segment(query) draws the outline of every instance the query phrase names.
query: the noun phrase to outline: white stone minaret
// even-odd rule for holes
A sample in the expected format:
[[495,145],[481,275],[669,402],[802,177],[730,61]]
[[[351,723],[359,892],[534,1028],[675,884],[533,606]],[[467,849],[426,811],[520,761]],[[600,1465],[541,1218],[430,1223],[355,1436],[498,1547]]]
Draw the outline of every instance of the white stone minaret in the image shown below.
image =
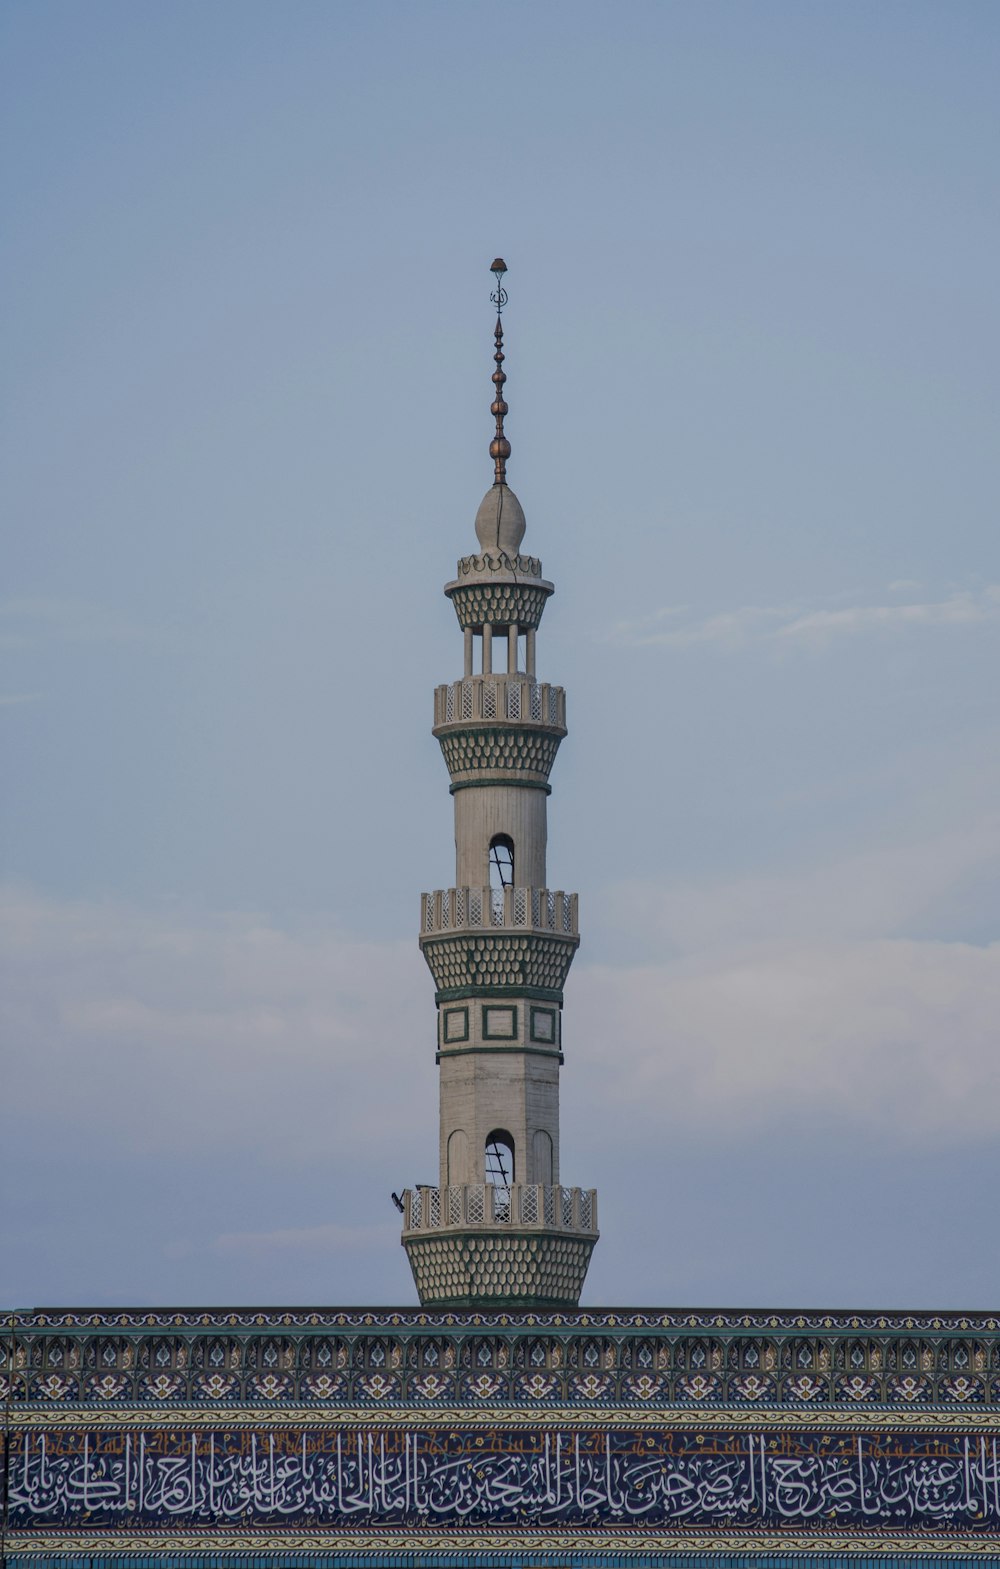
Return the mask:
[[455,806],[456,886],[423,895],[420,944],[436,984],[440,1081],[440,1185],[405,1192],[403,1238],[422,1305],[576,1306],[597,1234],[596,1192],[560,1185],[558,1077],[562,1060],[562,990],[578,941],[577,896],[547,888],[546,850],[549,774],[565,730],[565,691],[536,679],[536,632],[553,585],[542,577],[540,560],[519,553],[526,525],[520,502],[507,485],[502,323],[504,262],[492,265],[496,283],[494,437],[490,447],[496,477],[474,520],[480,551],[459,560],[456,579],[446,586],[464,636],[464,677],[435,691],[434,731],[448,767]]

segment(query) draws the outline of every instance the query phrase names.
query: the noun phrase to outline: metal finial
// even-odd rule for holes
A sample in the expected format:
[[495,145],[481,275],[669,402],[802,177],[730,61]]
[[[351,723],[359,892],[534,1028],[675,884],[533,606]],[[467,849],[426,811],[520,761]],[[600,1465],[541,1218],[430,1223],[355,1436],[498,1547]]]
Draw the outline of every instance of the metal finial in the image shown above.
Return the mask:
[[503,397],[503,389],[506,379],[502,366],[504,361],[501,313],[508,300],[502,281],[506,271],[506,265],[502,258],[495,258],[490,269],[496,279],[496,289],[490,296],[497,309],[497,317],[494,335],[495,343],[494,357],[496,368],[492,376],[496,394],[490,409],[496,420],[496,432],[489,449],[490,455],[494,460],[494,483],[506,485],[506,461],[512,451],[504,432],[504,418],[508,411],[508,406]]

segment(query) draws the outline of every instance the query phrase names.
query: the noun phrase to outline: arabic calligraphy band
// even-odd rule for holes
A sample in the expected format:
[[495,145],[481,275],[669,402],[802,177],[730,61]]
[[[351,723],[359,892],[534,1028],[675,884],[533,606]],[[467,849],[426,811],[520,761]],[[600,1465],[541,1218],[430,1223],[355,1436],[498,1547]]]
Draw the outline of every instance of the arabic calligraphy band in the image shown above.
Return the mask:
[[371,1428],[310,1429],[86,1431],[60,1429],[13,1434],[8,1484],[10,1528],[176,1529],[179,1523],[207,1531],[213,1524],[294,1522],[304,1528],[373,1525],[461,1527],[470,1525],[611,1526],[633,1523],[705,1526],[885,1528],[997,1532],[1000,1527],[1000,1443],[994,1433],[936,1436],[895,1432],[883,1440],[855,1434],[782,1433],[503,1429],[485,1437],[480,1430]]

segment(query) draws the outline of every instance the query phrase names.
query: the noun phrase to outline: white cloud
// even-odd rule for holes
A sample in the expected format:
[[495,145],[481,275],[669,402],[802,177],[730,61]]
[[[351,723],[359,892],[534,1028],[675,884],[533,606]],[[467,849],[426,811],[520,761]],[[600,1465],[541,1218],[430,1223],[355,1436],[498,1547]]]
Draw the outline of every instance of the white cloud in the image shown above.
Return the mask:
[[696,618],[687,607],[667,607],[632,621],[619,623],[610,633],[610,641],[629,646],[651,646],[658,645],[685,647],[700,644],[714,644],[721,647],[739,648],[749,641],[770,635],[796,613],[792,607],[778,608],[747,606],[728,612],[719,612],[704,618]]
[[433,1100],[434,992],[414,944],[363,942],[333,928],[287,933],[250,914],[213,918],[154,915],[119,904],[60,901],[18,888],[0,895],[0,940],[7,971],[0,1012],[6,1059],[5,1103],[18,1108],[19,1126],[34,1125],[119,1150],[166,1151],[252,1149],[260,1160],[323,1159],[346,1162],[377,1138],[386,1146],[412,1135],[412,1105]]
[[950,1141],[1000,1136],[1000,941],[973,943],[914,933],[934,929],[935,914],[975,902],[975,888],[1000,881],[1000,815],[993,814],[933,839],[861,853],[789,875],[666,888],[631,884],[613,891],[608,920],[633,922],[647,960],[628,968],[582,967],[575,978],[571,1013],[581,1012],[581,1040],[597,1098],[616,1103],[646,1127],[748,1131],[788,1121],[804,1126],[833,1121],[894,1143],[933,1137]]
[[672,963],[617,970],[591,966],[575,978],[573,1013],[585,1021],[581,1043],[598,1100],[619,1104],[637,1143],[676,1133],[747,1134],[791,1123],[801,1130],[830,1123],[874,1136],[888,1146],[934,1137],[952,1142],[1000,1135],[1000,945],[875,940],[839,943],[788,942],[735,947]]
[[[956,590],[936,600],[838,605],[829,602],[816,605],[748,606],[698,617],[687,607],[664,607],[638,619],[617,624],[609,633],[609,640],[627,646],[665,646],[683,648],[701,644],[734,651],[755,643],[825,643],[836,637],[879,632],[899,632],[921,628],[967,626],[1000,618],[1000,584],[976,590]],[[905,579],[888,584],[887,592],[896,595],[915,592],[920,586]]]
[[943,600],[934,602],[885,605],[863,605],[833,610],[819,610],[808,612],[781,626],[776,635],[783,637],[823,637],[882,629],[969,624],[996,616],[999,608],[988,592],[984,594],[956,593]]
[[609,893],[613,922],[633,921],[647,949],[655,944],[661,952],[694,955],[733,944],[799,939],[845,941],[911,935],[915,927],[923,928],[955,891],[995,868],[994,883],[1000,882],[1000,813],[991,810],[960,827],[908,843],[875,847],[782,873],[667,886],[639,883],[621,884]]

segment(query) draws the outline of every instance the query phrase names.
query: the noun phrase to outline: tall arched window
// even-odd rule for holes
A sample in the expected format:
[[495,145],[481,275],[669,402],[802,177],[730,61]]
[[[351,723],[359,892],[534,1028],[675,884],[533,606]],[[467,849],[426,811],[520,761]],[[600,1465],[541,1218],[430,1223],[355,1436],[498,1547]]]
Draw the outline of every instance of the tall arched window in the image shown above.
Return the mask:
[[497,1188],[508,1188],[514,1181],[514,1143],[511,1135],[503,1129],[495,1129],[487,1137],[485,1148],[485,1173],[487,1182]]
[[507,834],[498,834],[490,841],[489,854],[490,895],[494,921],[502,924],[504,912],[504,890],[514,885],[514,848],[513,841]]
[[490,885],[493,890],[501,890],[514,884],[514,842],[507,834],[500,834],[493,837],[490,844],[489,857]]

